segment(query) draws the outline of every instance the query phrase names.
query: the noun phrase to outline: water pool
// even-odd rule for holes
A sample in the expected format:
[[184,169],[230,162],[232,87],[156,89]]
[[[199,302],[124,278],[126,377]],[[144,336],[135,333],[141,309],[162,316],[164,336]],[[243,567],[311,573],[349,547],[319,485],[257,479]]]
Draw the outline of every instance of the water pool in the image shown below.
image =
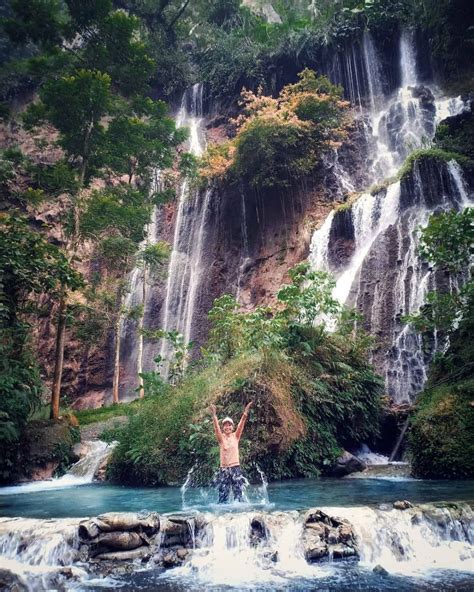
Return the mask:
[[215,490],[209,489],[187,489],[183,499],[182,490],[177,487],[137,488],[104,484],[97,484],[41,489],[41,484],[37,485],[37,490],[30,491],[27,486],[0,488],[0,516],[10,517],[14,516],[44,518],[95,516],[103,512],[116,511],[138,511],[144,509],[165,513],[193,510],[218,512],[233,510],[247,509],[251,506],[271,510],[289,510],[320,506],[351,506],[378,505],[404,499],[417,503],[440,501],[474,501],[474,481],[442,481],[363,479],[338,479],[322,478],[277,482],[269,484],[267,490],[262,486],[250,486],[248,490],[249,504],[237,504],[229,506],[217,506]]

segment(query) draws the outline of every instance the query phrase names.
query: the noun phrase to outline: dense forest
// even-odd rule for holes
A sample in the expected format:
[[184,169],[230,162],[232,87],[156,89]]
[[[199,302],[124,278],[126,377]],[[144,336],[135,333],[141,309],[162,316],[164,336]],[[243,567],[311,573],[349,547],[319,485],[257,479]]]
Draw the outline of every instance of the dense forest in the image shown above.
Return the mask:
[[[220,413],[237,417],[249,401],[255,401],[240,454],[250,478],[262,470],[271,480],[334,474],[344,451],[356,452],[363,443],[384,454],[397,453],[410,461],[414,476],[430,478],[474,478],[473,283],[471,273],[474,238],[473,9],[467,0],[330,0],[265,2],[232,0],[10,0],[0,10],[0,325],[1,329],[0,416],[0,482],[24,481],[49,462],[58,475],[70,465],[82,426],[111,419],[101,437],[117,443],[106,476],[114,482],[151,485],[180,484],[194,465],[193,485],[210,482],[218,455],[208,408],[216,403]],[[383,240],[372,258],[381,261],[394,245],[417,237],[404,283],[389,278],[392,268],[406,265],[401,246],[382,281],[374,275],[342,300],[337,295],[340,280],[357,244],[356,214],[364,199],[387,200],[396,189],[400,207],[424,209],[427,218],[406,227],[388,217]],[[408,89],[423,123],[401,147],[400,106],[388,110],[387,129],[397,137],[391,150],[402,160],[383,169],[367,139],[368,117],[400,89]],[[384,334],[385,317],[377,325],[363,298],[371,289],[407,294],[419,262],[427,288],[417,306],[394,308],[397,336]],[[423,361],[389,366],[387,360],[408,330]],[[398,67],[408,33],[419,71],[412,82]],[[458,111],[440,115],[439,98],[457,98]],[[325,256],[316,244],[330,215]],[[180,241],[189,243],[187,264],[176,259],[185,251]],[[340,164],[356,182],[344,185]]]

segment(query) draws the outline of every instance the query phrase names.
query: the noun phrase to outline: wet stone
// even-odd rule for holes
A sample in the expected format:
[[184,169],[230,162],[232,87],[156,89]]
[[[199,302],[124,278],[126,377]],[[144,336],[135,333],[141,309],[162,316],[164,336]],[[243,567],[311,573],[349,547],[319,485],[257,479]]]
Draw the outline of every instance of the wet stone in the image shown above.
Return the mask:
[[413,504],[410,502],[406,500],[402,500],[400,501],[395,501],[393,504],[393,508],[396,509],[401,510],[405,510],[413,507]]
[[385,577],[389,575],[389,573],[384,567],[379,564],[373,568],[373,573]]
[[330,516],[320,510],[309,510],[305,516],[305,523],[302,536],[302,540],[305,557],[308,562],[312,562],[324,559],[328,557],[339,559],[358,557],[358,551],[355,536],[351,525],[347,520],[336,517]]

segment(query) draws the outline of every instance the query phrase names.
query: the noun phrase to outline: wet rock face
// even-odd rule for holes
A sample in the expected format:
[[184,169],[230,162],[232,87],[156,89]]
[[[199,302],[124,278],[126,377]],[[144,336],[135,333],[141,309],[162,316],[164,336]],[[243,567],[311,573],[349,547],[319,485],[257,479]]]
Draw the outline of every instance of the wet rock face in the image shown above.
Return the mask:
[[313,562],[327,558],[341,559],[348,558],[357,558],[359,554],[354,532],[351,524],[346,520],[330,516],[319,510],[310,510],[305,517],[302,539],[305,557],[308,562]]

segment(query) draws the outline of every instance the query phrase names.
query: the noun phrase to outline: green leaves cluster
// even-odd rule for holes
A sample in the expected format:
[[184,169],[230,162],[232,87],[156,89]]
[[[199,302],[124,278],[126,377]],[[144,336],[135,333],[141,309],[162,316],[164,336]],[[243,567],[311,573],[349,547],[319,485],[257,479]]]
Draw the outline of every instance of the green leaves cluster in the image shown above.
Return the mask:
[[83,284],[83,278],[70,264],[63,252],[56,246],[49,243],[37,232],[30,230],[26,222],[22,218],[8,216],[2,219],[0,225],[0,423],[0,443],[3,453],[0,462],[0,481],[7,481],[14,471],[19,438],[29,416],[39,404],[43,388],[38,365],[32,352],[29,323],[35,311],[35,303],[32,299],[33,294],[37,303],[42,296],[56,294],[65,287],[72,290],[78,290]]
[[[211,328],[209,340],[204,351],[204,362],[189,371],[173,386],[156,382],[158,375],[152,374],[147,385],[149,395],[143,407],[124,429],[114,435],[119,441],[110,470],[110,477],[123,482],[153,485],[182,483],[189,469],[195,466],[191,482],[195,485],[209,485],[216,467],[218,451],[206,407],[211,403],[217,404],[220,413],[238,418],[245,404],[252,399],[255,403],[241,446],[242,463],[248,474],[258,479],[256,466],[261,467],[270,479],[312,476],[329,471],[344,447],[355,446],[362,441],[369,442],[377,435],[383,383],[367,362],[367,340],[354,332],[354,325],[340,314],[339,307],[331,297],[332,281],[327,274],[311,271],[305,263],[290,270],[292,284],[281,288],[276,307],[261,307],[249,312],[240,311],[234,298],[228,294],[218,298],[209,314]],[[341,319],[340,329],[331,334],[326,331],[322,317],[325,313]]]

